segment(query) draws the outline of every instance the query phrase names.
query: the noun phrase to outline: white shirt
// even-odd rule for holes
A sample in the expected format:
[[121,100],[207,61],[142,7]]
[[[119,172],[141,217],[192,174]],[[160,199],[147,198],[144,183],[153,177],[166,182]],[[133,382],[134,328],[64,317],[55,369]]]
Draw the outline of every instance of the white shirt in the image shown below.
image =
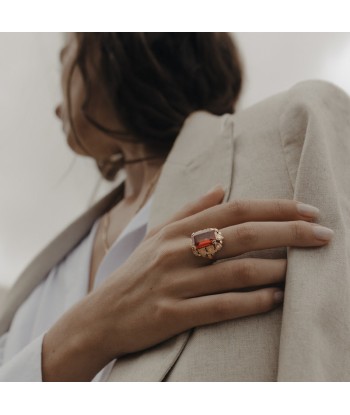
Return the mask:
[[[45,334],[60,317],[67,310],[84,297],[88,291],[90,264],[94,238],[100,217],[95,222],[87,236],[49,272],[48,276],[39,284],[17,310],[9,331],[0,337],[0,381],[42,381],[41,354],[43,338]],[[113,244],[101,262],[95,276],[94,289],[126,260],[143,239],[146,233],[147,224],[153,199],[153,194],[147,202],[131,220]],[[106,366],[94,377],[93,381],[105,381],[115,361],[112,361]]]

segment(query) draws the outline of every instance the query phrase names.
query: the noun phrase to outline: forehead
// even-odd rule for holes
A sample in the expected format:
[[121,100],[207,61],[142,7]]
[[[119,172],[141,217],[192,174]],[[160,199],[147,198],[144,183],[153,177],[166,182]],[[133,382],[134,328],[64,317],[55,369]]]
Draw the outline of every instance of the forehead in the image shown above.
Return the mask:
[[63,45],[61,49],[59,54],[60,58],[60,61],[62,61],[65,55],[70,54],[71,56],[71,52],[76,50],[77,45],[77,41],[76,37],[74,33],[64,33],[63,39],[64,37]]
[[76,40],[76,36],[75,33],[71,32],[65,32],[64,34],[63,32],[63,36],[64,44],[65,46],[69,45],[75,41]]

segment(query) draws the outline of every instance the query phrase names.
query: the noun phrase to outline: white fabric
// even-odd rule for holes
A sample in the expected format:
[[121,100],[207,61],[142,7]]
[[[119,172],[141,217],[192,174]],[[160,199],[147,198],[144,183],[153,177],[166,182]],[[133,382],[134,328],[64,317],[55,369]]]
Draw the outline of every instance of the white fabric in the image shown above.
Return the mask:
[[[42,381],[41,358],[42,342],[44,335],[66,310],[70,308],[87,294],[88,288],[90,262],[95,234],[100,218],[94,224],[89,233],[63,260],[52,269],[45,280],[40,284],[36,288],[17,311],[9,331],[0,337],[0,381]],[[95,276],[94,289],[126,260],[145,236],[153,195],[131,220],[113,244],[109,251],[100,264]],[[112,361],[106,366],[94,377],[93,381],[105,381],[115,361]]]

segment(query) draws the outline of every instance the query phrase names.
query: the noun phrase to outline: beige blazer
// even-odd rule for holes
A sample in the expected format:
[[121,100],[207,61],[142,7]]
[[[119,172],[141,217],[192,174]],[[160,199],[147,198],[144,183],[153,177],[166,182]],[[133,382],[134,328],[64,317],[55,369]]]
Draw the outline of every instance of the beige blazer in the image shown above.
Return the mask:
[[[294,199],[318,206],[321,212],[318,222],[333,229],[336,235],[327,246],[318,248],[282,248],[251,252],[242,256],[269,258],[288,257],[284,306],[267,313],[192,329],[147,350],[120,358],[116,363],[109,377],[110,381],[291,381],[350,381],[350,99],[343,91],[330,83],[320,81],[306,81],[234,115],[217,116],[201,111],[196,112],[189,116],[168,156],[155,191],[148,229],[163,222],[187,202],[198,197],[219,182],[225,189],[224,202],[243,198],[264,199],[281,198]],[[96,218],[120,200],[122,183],[65,230],[26,268],[7,297],[1,314],[0,335],[8,329],[14,314],[19,306],[48,272],[88,231]],[[208,226],[216,227],[214,217]]]

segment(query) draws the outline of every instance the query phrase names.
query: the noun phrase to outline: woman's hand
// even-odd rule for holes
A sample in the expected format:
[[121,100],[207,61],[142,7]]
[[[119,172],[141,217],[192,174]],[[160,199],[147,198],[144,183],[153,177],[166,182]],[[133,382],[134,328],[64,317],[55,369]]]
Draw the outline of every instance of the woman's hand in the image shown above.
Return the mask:
[[[317,225],[310,223],[315,216],[310,209],[305,217],[301,212],[302,205],[292,200],[239,200],[221,204],[224,193],[221,186],[199,200],[186,206],[164,224],[151,230],[126,262],[111,275],[103,284],[74,307],[47,333],[44,340],[43,367],[47,367],[48,381],[55,368],[72,381],[72,373],[62,373],[63,366],[58,364],[63,358],[57,346],[66,338],[69,346],[66,351],[67,359],[71,358],[80,377],[75,380],[90,380],[103,366],[116,357],[145,349],[191,328],[268,311],[277,306],[281,299],[276,293],[282,292],[275,286],[285,280],[287,259],[264,259],[254,258],[234,259],[238,255],[251,251],[285,246],[308,247],[323,246],[330,240],[332,230],[328,239],[320,239],[315,232]],[[224,237],[223,248],[215,254],[215,260],[194,256],[191,250],[191,233],[209,227],[219,228]],[[228,259],[222,262],[214,263],[217,259]],[[236,291],[251,288],[248,292]]]

